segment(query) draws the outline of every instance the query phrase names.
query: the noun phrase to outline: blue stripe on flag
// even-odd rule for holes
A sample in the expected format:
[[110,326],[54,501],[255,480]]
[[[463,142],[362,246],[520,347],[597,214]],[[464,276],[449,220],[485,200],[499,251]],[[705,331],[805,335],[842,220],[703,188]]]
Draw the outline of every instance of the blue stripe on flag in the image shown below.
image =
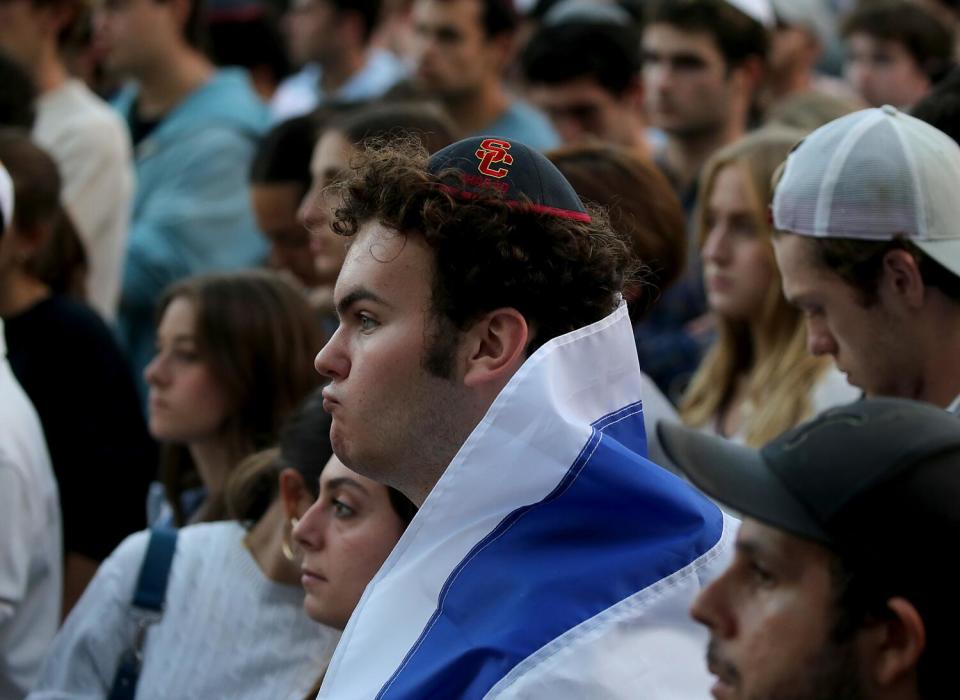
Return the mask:
[[510,670],[541,647],[582,622],[693,562],[718,542],[724,525],[719,509],[678,477],[648,461],[641,403],[637,402],[595,421],[590,439],[557,487],[543,501],[513,511],[459,563],[441,589],[438,608],[399,668],[376,696],[381,700],[409,700],[435,697],[480,699]]

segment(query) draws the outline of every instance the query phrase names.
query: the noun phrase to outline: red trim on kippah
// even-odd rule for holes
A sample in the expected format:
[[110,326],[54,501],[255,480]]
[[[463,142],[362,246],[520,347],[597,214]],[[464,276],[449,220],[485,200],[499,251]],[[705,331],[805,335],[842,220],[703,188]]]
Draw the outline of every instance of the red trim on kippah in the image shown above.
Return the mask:
[[[588,223],[592,221],[589,213],[559,208],[511,199],[502,199],[502,201],[509,206],[516,207],[526,207],[536,212],[560,218]],[[450,194],[466,199],[478,199],[482,196],[478,193],[453,187],[445,184],[439,184],[441,190]]]

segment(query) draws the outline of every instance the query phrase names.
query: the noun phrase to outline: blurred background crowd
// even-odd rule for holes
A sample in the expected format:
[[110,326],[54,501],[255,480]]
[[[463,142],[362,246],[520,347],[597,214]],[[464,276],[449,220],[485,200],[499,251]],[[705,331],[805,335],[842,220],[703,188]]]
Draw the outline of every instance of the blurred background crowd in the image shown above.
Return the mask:
[[[770,205],[781,163],[807,132],[863,107],[895,106],[955,137],[960,133],[960,75],[955,68],[960,3],[937,0],[389,0],[0,0],[0,162],[10,177],[0,214],[0,342],[13,375],[0,375],[0,421],[26,422],[35,439],[30,449],[0,441],[0,462],[27,452],[55,478],[12,486],[0,481],[0,639],[0,698],[22,698],[35,683],[95,684],[67,661],[84,644],[113,662],[124,649],[110,646],[111,628],[133,623],[115,613],[141,564],[148,525],[209,524],[181,536],[178,552],[195,552],[194,574],[171,582],[174,599],[204,599],[204,614],[174,610],[180,631],[163,640],[171,668],[211,670],[295,648],[258,676],[302,697],[310,695],[359,595],[414,514],[406,498],[333,462],[312,359],[338,326],[332,292],[347,246],[332,228],[339,203],[336,185],[349,173],[353,156],[367,141],[413,134],[432,152],[468,135],[488,135],[519,141],[546,153],[585,201],[607,208],[611,225],[630,241],[644,274],[625,292],[645,383],[647,420],[674,420],[755,448],[825,409],[871,392],[866,370],[836,364],[836,340],[816,331],[811,310],[787,302],[775,256]],[[367,518],[366,553],[345,576],[343,600],[306,604],[324,634],[300,611],[299,564],[336,517]],[[209,658],[194,641],[241,605],[251,622]],[[54,635],[93,579],[94,584],[51,648]],[[648,430],[652,460],[665,459],[654,430]],[[260,697],[282,697],[265,684]]]

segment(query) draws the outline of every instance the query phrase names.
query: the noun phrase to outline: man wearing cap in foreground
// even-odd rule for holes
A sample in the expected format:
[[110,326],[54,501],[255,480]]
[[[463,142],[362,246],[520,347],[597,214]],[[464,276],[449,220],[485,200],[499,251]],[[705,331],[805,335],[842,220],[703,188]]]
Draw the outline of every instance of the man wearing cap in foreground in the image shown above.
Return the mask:
[[657,429],[671,458],[707,493],[746,516],[737,537],[735,558],[729,568],[700,594],[690,612],[711,631],[707,661],[717,678],[712,694],[721,700],[900,700],[956,697],[955,637],[960,618],[955,579],[937,566],[949,560],[960,534],[960,421],[930,404],[882,397],[835,408],[773,440],[758,452],[683,427],[661,423]]
[[720,510],[685,482],[646,459],[639,370],[629,319],[620,291],[629,272],[628,251],[599,212],[588,212],[559,171],[540,154],[518,142],[480,136],[455,143],[431,157],[410,144],[367,151],[354,177],[346,182],[336,228],[352,241],[334,293],[341,325],[317,357],[316,367],[332,380],[323,393],[332,418],[331,440],[339,458],[357,472],[400,489],[421,509],[365,593],[341,638],[318,697],[342,700],[450,698],[645,698],[651,700],[702,698],[710,682],[700,653],[707,637],[684,614],[696,594],[728,558],[732,527]]
[[773,198],[774,246],[786,298],[805,313],[811,353],[832,355],[848,380],[871,396],[882,395],[918,399],[960,413],[960,249],[960,147],[945,133],[890,106],[856,112],[826,124],[802,141],[788,157]]

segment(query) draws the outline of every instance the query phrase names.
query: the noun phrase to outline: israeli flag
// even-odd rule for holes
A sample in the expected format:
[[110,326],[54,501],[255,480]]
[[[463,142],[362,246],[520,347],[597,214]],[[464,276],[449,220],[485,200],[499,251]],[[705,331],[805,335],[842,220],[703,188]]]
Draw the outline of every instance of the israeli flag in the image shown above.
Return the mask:
[[626,307],[623,303],[611,316],[548,342],[528,358],[468,438],[361,599],[333,657],[318,698],[334,700],[401,700],[498,698],[703,700],[711,685],[705,665],[706,631],[689,618],[688,609],[698,591],[728,563],[735,522],[683,480],[647,460],[638,362]]

